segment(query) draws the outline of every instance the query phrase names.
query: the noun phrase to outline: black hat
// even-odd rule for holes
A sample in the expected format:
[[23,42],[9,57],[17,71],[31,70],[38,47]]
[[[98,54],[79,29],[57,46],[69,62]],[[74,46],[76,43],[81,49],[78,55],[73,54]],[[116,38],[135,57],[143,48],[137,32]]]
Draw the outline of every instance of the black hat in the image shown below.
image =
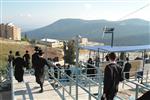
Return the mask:
[[38,54],[41,55],[45,53],[41,50],[39,50]]
[[35,46],[34,49],[36,51],[38,51],[40,48],[37,46]]

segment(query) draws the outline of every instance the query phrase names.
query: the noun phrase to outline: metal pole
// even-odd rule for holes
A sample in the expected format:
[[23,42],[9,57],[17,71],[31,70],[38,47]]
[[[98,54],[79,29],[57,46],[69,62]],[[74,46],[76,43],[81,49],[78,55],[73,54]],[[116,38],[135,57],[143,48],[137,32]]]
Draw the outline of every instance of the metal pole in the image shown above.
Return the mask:
[[47,40],[47,36],[45,35],[46,47],[46,60],[48,56],[47,55],[47,47],[48,43]]
[[70,95],[72,92],[71,93],[72,89],[71,91],[72,87],[72,81],[73,80],[69,79],[70,82],[68,83],[70,83],[69,90]]
[[148,81],[149,70],[147,70],[146,79],[146,85]]
[[89,100],[91,100],[91,94],[90,96],[91,90],[91,85],[89,81]]
[[111,43],[111,47],[113,47],[113,43],[114,37],[113,30],[112,32],[112,36]]
[[63,87],[63,100],[65,100],[65,92]]
[[11,60],[10,64],[9,68],[10,66],[10,72],[11,70],[10,74],[11,72],[11,92],[12,100],[15,100],[14,96],[14,92],[13,81],[13,74],[14,76],[13,69],[13,65]]
[[[78,67],[79,54],[79,43],[78,45],[79,41],[78,42],[79,37],[78,34],[76,37],[76,67]],[[76,73],[76,100],[78,100],[78,73]]]
[[63,43],[64,49],[63,47],[64,53],[64,65],[65,67],[66,59],[66,41],[63,41]]
[[139,98],[138,97],[139,87],[136,83],[136,90],[135,99]]
[[78,66],[79,56],[79,35],[77,35],[76,38],[76,68]]

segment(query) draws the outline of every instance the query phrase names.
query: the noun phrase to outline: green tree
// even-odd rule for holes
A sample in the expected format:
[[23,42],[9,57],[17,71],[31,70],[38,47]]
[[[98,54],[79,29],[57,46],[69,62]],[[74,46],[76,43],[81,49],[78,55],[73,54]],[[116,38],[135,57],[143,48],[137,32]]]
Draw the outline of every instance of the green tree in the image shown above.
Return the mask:
[[25,33],[23,38],[20,40],[25,41],[29,41],[27,34]]
[[71,64],[75,64],[75,43],[72,39],[72,41],[69,41],[65,49],[64,48],[65,52],[65,57],[64,58],[66,63]]

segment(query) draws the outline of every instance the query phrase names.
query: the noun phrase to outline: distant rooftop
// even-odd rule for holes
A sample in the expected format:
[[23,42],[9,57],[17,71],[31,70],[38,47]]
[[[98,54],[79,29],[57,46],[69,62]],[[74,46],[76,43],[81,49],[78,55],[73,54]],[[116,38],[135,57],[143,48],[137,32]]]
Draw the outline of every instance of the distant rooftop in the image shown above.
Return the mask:
[[7,23],[8,26],[16,26],[12,23]]
[[42,41],[45,42],[43,41],[52,42],[60,42],[58,40],[54,39],[48,39],[44,38],[40,40]]

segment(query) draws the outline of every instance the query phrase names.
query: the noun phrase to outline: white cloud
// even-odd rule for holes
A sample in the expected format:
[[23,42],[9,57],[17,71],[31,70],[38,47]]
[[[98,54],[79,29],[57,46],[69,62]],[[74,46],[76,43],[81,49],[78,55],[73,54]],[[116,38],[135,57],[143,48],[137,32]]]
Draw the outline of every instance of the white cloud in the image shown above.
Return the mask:
[[83,5],[85,9],[90,10],[88,9],[92,9],[92,4],[85,4]]
[[31,14],[27,14],[27,17],[32,17],[32,15]]
[[27,14],[20,13],[22,14],[19,14],[19,17],[30,18],[33,16],[29,13]]

